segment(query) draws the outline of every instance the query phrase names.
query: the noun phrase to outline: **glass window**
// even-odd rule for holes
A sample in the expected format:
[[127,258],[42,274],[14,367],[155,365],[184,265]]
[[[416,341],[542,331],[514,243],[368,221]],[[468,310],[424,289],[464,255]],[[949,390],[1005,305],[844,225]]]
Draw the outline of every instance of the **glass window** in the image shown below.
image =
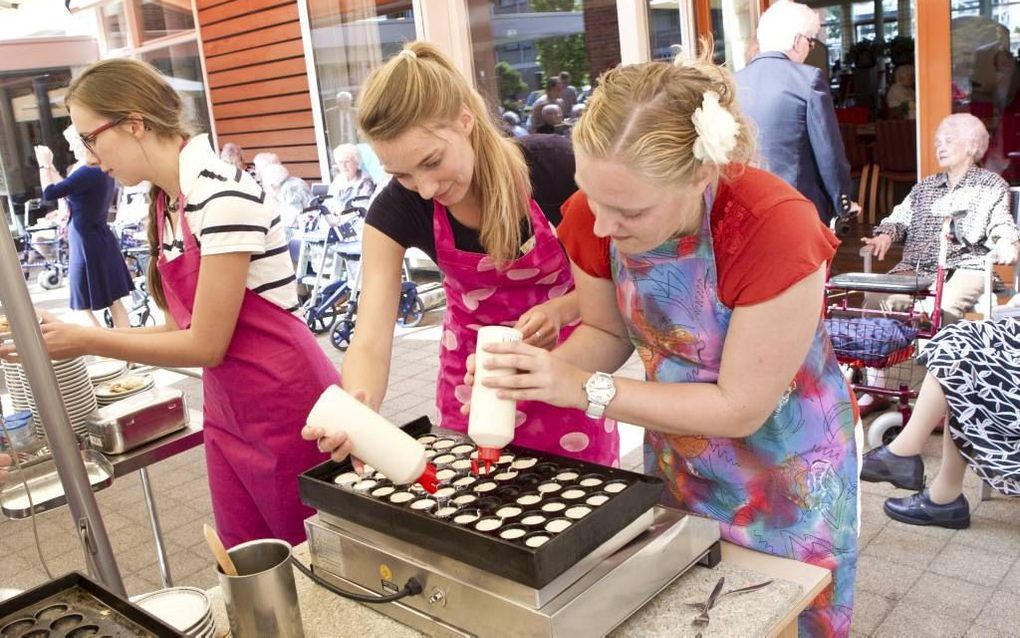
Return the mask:
[[129,44],[128,40],[127,25],[124,4],[118,0],[102,6],[100,10],[107,49],[119,49],[127,47]]
[[718,64],[726,64],[733,72],[743,68],[758,48],[753,40],[752,5],[757,4],[756,0],[710,0],[710,29],[714,42],[713,61]]
[[197,42],[192,41],[142,53],[141,58],[154,66],[167,76],[174,87],[184,98],[186,116],[190,124],[201,132],[210,130],[209,117]]
[[753,55],[757,48],[756,42],[753,42],[752,7],[754,0],[713,0],[713,15],[718,5],[721,9],[723,30],[722,34],[725,45],[725,53],[724,62],[734,71],[742,69]]
[[834,65],[839,61],[841,65],[844,56],[843,45],[842,23],[843,17],[843,10],[841,6],[825,7],[821,16],[823,35],[819,37],[825,44],[828,49],[829,59],[830,65]]
[[990,135],[989,149],[984,159],[984,167],[999,174],[1013,185],[1020,184],[1020,72],[1016,55],[1018,34],[1020,30],[1020,2],[955,0],[952,4],[951,39],[953,112],[970,112],[983,121]]
[[132,0],[142,28],[141,41],[145,42],[158,38],[194,30],[195,26],[190,2],[183,2],[171,0]]
[[[522,135],[524,131],[568,134],[575,116],[583,107],[591,85],[600,73],[621,63],[616,3],[610,0],[498,0],[477,3],[488,8],[471,12],[471,32],[476,86],[496,111],[503,114],[509,132]],[[552,105],[560,106],[559,110],[543,108]]]
[[682,31],[679,2],[674,0],[649,0],[649,12],[648,17],[651,54],[652,59],[670,60],[676,55],[673,46],[682,44]]
[[[0,197],[9,196],[19,216],[23,214],[25,200],[39,196],[41,191],[33,146],[45,144],[54,152],[54,166],[63,173],[76,161],[62,135],[63,130],[71,123],[63,101],[71,76],[71,70],[64,68],[37,75],[28,73],[6,75],[0,91],[0,109],[10,116],[0,118],[0,178]],[[39,85],[45,86],[48,100],[40,101]]]
[[343,143],[360,143],[360,139],[356,128],[356,111],[353,107],[360,88],[371,71],[385,60],[399,53],[404,43],[416,39],[415,18],[411,1],[339,2],[332,0],[308,0],[313,53],[326,131],[327,148],[334,149]]
[[1020,45],[1020,0],[953,0],[951,4],[952,18],[971,15],[984,17],[1009,28],[1010,50],[1016,53]]

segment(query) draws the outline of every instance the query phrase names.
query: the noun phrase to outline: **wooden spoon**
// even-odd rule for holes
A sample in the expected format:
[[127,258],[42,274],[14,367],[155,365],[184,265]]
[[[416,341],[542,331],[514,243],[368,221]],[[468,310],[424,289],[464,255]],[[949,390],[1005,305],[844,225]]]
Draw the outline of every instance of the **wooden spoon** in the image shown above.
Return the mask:
[[207,542],[223,573],[229,576],[235,577],[239,576],[237,570],[231,558],[217,533],[210,525],[204,524],[203,529],[204,535]]

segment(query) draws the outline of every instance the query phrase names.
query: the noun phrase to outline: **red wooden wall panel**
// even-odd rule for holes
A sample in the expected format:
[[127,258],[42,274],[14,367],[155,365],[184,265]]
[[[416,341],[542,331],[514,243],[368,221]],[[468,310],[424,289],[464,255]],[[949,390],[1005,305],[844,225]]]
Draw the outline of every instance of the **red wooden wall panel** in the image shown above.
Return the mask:
[[304,53],[296,0],[196,0],[212,106],[219,146],[232,141],[242,147],[247,161],[259,152],[275,152],[293,175],[316,181],[321,179]]

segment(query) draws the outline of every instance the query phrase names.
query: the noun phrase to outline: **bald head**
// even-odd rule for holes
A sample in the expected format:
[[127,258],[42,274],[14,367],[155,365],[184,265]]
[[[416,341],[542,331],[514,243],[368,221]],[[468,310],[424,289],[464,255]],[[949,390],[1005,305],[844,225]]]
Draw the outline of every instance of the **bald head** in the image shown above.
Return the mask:
[[563,115],[561,107],[556,104],[548,104],[542,107],[541,116],[544,123],[554,126],[559,125],[563,119]]

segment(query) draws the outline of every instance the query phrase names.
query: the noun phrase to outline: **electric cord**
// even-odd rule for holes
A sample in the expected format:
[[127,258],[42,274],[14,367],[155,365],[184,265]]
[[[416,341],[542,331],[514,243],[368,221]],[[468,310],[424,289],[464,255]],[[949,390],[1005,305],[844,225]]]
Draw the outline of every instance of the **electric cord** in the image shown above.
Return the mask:
[[295,557],[291,556],[291,562],[301,573],[320,586],[342,597],[362,603],[375,604],[394,602],[403,598],[421,594],[423,590],[421,583],[414,577],[408,579],[400,592],[386,596],[364,595],[341,590],[317,575]]
[[[34,501],[24,473],[22,469],[18,453],[11,443],[11,456],[15,470],[19,477],[24,488],[29,504],[30,518],[32,523],[34,540],[38,557],[45,573],[50,580],[54,579],[43,554],[36,517]],[[4,418],[0,410],[0,429],[2,429],[5,438],[10,444],[11,440]]]

